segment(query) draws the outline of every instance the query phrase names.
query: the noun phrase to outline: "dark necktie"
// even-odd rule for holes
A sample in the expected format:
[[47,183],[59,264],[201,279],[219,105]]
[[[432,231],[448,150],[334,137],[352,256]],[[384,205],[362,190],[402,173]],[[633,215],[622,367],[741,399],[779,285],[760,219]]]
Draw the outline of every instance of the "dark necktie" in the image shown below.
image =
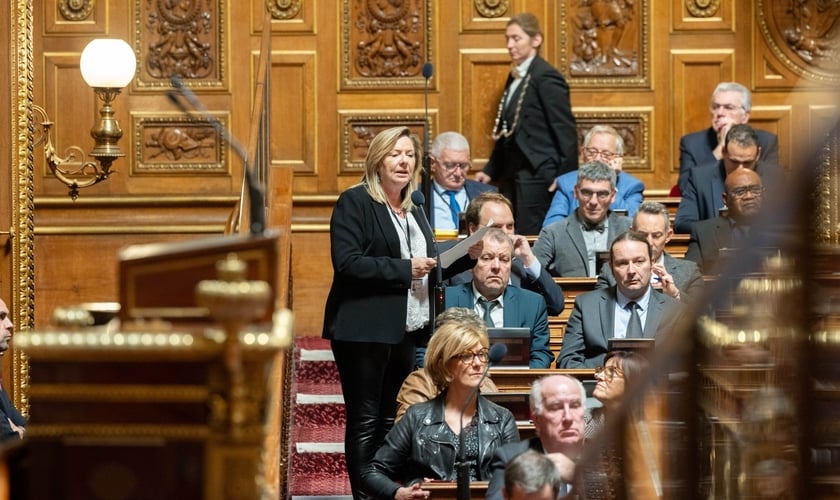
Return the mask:
[[492,309],[498,304],[498,300],[489,301],[482,297],[477,300],[479,304],[483,309],[483,318],[486,325],[491,328],[496,327],[492,319],[491,314]]
[[459,229],[459,216],[461,209],[456,197],[457,191],[447,190],[444,194],[448,194],[449,200],[449,207],[451,212],[451,216],[454,224],[455,229]]
[[625,338],[642,338],[644,335],[640,317],[638,310],[639,306],[635,301],[631,301],[625,306],[630,312],[630,317],[628,323],[627,329],[625,334]]

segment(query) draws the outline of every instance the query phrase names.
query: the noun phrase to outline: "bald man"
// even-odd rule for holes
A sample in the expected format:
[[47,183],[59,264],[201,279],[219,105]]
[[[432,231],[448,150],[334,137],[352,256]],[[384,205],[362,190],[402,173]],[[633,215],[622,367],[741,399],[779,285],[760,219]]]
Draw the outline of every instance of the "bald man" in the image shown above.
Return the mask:
[[755,171],[739,167],[727,176],[724,185],[723,201],[728,209],[727,215],[697,222],[692,227],[688,249],[684,258],[696,262],[703,275],[716,274],[719,270],[721,248],[739,248],[748,243],[752,226],[761,211],[764,194],[764,187],[761,178]]

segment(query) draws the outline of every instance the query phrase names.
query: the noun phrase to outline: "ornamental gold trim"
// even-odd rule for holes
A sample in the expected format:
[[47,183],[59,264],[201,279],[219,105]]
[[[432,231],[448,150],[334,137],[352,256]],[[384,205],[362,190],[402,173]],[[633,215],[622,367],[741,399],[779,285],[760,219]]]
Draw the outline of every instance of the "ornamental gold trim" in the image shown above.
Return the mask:
[[476,10],[482,17],[489,18],[498,18],[504,15],[510,8],[510,0],[474,0],[474,6]]
[[720,7],[720,0],[685,0],[684,4],[687,11],[695,18],[707,18],[712,17],[716,14]]

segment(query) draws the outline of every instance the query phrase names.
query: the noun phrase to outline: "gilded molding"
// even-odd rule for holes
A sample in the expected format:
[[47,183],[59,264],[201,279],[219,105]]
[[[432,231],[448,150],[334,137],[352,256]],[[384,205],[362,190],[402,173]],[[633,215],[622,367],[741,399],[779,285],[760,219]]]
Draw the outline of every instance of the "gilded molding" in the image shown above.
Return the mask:
[[267,9],[271,15],[273,19],[280,20],[287,20],[295,18],[298,14],[302,6],[301,0],[266,0],[265,4]]
[[695,18],[706,18],[714,16],[716,14],[720,7],[721,0],[685,0],[684,4],[687,11]]
[[69,21],[81,21],[86,19],[89,17],[95,6],[95,0],[59,0],[58,7],[59,11],[64,18]]
[[[13,201],[11,213],[11,229],[16,235],[11,241],[12,249],[12,287],[14,296],[10,304],[18,328],[31,328],[34,324],[34,209],[34,170],[33,113],[33,21],[32,2],[28,0],[16,0],[12,30],[14,43],[10,50],[15,54],[12,79],[11,99],[13,111],[12,129],[17,138],[12,155],[10,196]],[[15,404],[26,417],[29,412],[28,388],[29,384],[29,368],[26,356],[17,349],[13,348],[12,364]]]
[[756,10],[759,28],[767,46],[775,57],[786,67],[799,76],[818,82],[829,84],[840,84],[840,37],[836,28],[838,15],[840,17],[840,2],[815,2],[811,0],[803,0],[784,12],[774,8],[774,2],[767,0],[757,0]]
[[496,18],[500,17],[510,9],[510,0],[474,0],[474,6],[476,10],[482,17],[489,18]]
[[406,0],[399,2],[377,2],[373,0],[342,0],[342,57],[341,61],[342,83],[343,88],[423,88],[426,83],[420,72],[425,62],[432,60],[432,0]]
[[833,202],[840,193],[840,128],[836,127],[827,136],[824,142],[819,156],[820,160],[816,177],[816,187],[813,194],[815,198],[814,209],[814,229],[816,243],[833,244],[840,244],[840,207],[835,207]]

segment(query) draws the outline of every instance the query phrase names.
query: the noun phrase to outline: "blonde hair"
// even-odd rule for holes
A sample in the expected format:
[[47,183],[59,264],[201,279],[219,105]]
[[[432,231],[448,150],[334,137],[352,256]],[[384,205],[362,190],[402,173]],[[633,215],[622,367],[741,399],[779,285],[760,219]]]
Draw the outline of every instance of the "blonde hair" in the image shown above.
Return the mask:
[[415,161],[414,172],[410,179],[409,183],[401,192],[401,208],[406,211],[412,210],[414,206],[411,200],[411,193],[415,190],[417,185],[416,172],[422,153],[419,138],[407,127],[401,126],[383,130],[376,135],[369,145],[365,161],[365,170],[362,181],[368,193],[375,201],[387,205],[387,197],[381,185],[379,170],[383,163],[383,159],[393,150],[399,139],[406,136],[411,140],[414,148],[414,157]]
[[445,390],[454,378],[454,374],[449,368],[449,360],[455,356],[473,347],[476,343],[480,343],[483,348],[489,348],[489,341],[485,325],[475,321],[467,321],[461,322],[449,321],[442,324],[431,337],[427,348],[425,362],[425,370],[436,386],[441,391]]

